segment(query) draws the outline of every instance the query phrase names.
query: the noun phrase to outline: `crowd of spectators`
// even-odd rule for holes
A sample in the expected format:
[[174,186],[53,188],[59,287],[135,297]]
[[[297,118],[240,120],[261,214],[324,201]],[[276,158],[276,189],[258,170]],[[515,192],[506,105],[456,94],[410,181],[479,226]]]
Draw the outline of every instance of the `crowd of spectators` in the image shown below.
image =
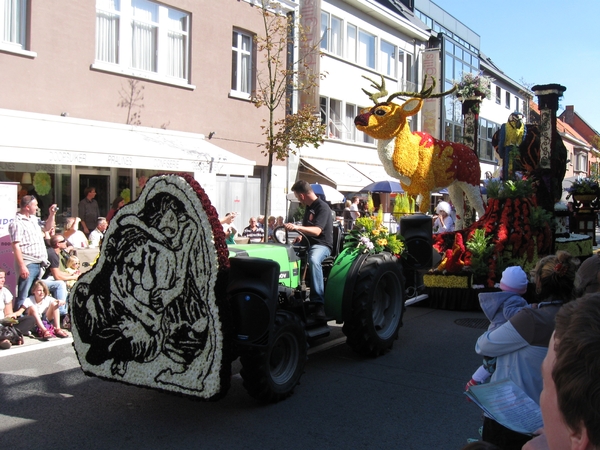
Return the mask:
[[[42,223],[38,217],[38,202],[34,196],[26,195],[20,199],[19,208],[14,220],[9,226],[9,230],[15,262],[15,273],[17,277],[16,291],[14,295],[6,285],[6,270],[0,270],[0,318],[1,324],[0,333],[10,326],[21,339],[0,339],[0,348],[9,348],[23,343],[22,336],[30,335],[45,341],[55,337],[62,338],[67,337],[70,321],[68,304],[69,292],[81,273],[80,262],[77,256],[77,251],[88,247],[89,241],[83,232],[78,229],[80,218],[70,217],[65,220],[63,235],[56,232],[56,205],[51,205],[46,220]],[[106,219],[99,217],[97,221],[97,227],[89,233],[95,245],[99,245],[106,227]]]

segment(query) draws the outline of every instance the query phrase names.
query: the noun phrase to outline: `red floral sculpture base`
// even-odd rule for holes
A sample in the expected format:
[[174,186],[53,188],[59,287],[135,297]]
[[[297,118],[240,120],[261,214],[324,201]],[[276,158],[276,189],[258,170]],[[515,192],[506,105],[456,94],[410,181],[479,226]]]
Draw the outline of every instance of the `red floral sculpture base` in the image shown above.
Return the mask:
[[444,256],[445,266],[439,269],[450,274],[463,272],[465,266],[470,266],[472,255],[465,245],[477,229],[484,229],[487,236],[492,236],[491,242],[494,246],[494,251],[488,262],[489,271],[487,279],[483,283],[485,287],[491,288],[500,281],[496,271],[499,257],[516,259],[525,262],[534,263],[539,255],[545,255],[550,253],[552,245],[552,234],[549,226],[546,222],[542,228],[534,228],[531,223],[531,210],[536,206],[535,197],[529,198],[503,199],[489,198],[485,213],[479,220],[469,227],[458,231],[433,235],[434,248]]

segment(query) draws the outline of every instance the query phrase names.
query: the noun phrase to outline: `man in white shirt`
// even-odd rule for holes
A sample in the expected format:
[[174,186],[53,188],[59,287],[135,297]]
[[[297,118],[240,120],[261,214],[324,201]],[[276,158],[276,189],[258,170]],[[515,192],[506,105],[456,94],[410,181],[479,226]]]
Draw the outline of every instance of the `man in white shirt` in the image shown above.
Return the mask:
[[100,246],[100,243],[104,236],[104,234],[108,226],[107,220],[103,217],[99,217],[97,221],[97,226],[89,235],[89,247],[96,248]]
[[[37,199],[31,195],[26,195],[20,199],[20,209],[13,222],[9,225],[9,229],[15,261],[16,272],[19,276],[18,281],[17,293],[14,306],[15,311],[19,309],[23,302],[28,296],[32,284],[49,265],[47,252],[43,234],[36,216],[38,205]],[[49,207],[49,214],[44,226],[44,231],[50,231],[55,225],[55,213],[58,208],[55,203]]]

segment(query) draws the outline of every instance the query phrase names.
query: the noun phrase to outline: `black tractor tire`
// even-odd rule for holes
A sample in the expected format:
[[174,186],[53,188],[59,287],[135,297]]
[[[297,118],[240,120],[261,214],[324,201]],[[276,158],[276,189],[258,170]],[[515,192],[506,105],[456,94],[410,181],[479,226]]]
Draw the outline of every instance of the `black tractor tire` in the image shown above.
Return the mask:
[[268,348],[254,348],[241,355],[242,368],[240,374],[243,379],[243,385],[249,395],[262,403],[274,403],[282,400],[290,396],[301,377],[307,357],[307,344],[305,330],[298,316],[286,311],[277,311],[275,318],[272,343]]
[[343,331],[347,338],[347,344],[355,351],[364,356],[376,357],[385,353],[392,348],[393,343],[398,337],[398,330],[402,323],[402,318],[404,310],[404,278],[402,274],[401,266],[396,257],[387,252],[368,256],[359,270],[352,294],[352,307],[349,320],[344,321]]

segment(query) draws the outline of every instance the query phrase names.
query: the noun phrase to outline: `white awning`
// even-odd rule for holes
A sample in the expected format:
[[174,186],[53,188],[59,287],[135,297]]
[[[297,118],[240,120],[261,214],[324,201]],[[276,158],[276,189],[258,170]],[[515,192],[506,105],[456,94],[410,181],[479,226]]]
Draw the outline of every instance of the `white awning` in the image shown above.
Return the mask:
[[400,181],[394,178],[387,174],[387,173],[382,165],[359,164],[355,163],[349,163],[350,167],[351,166],[373,181],[383,181],[387,180]]
[[374,181],[352,167],[349,163],[341,161],[317,159],[315,158],[306,158],[302,157],[301,161],[310,168],[319,173],[326,178],[336,184],[337,190],[342,191],[357,191]]
[[0,149],[2,161],[20,163],[27,163],[130,168],[172,171],[203,172],[238,175],[252,175],[255,163],[219,147],[205,140],[203,135],[199,134],[64,117],[0,109]]

